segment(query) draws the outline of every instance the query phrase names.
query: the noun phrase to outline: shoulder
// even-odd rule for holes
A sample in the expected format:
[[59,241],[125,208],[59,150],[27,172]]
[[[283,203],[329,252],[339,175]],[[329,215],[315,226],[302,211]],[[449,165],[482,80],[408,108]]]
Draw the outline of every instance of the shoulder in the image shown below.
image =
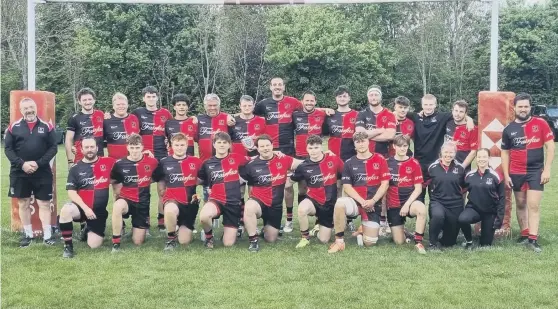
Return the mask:
[[45,121],[40,118],[37,118],[39,123],[40,124],[48,129],[48,131],[52,131],[54,128],[54,126],[52,124]]
[[467,178],[473,176],[477,173],[478,169],[472,169],[472,170],[468,172],[465,174],[465,178]]
[[102,162],[113,165],[115,164],[117,160],[111,157],[107,157],[103,156],[104,157],[100,157],[101,162]]
[[273,98],[265,98],[260,101],[256,103],[258,104],[262,104],[263,105],[275,102],[271,99]]
[[501,181],[501,178],[498,172],[491,168],[490,169],[489,167],[488,172],[491,176],[492,177],[496,179],[498,183]]
[[380,161],[384,161],[385,163],[386,159],[383,155],[382,155],[378,153],[374,153],[373,157],[372,158],[373,160]]
[[10,125],[8,129],[10,132],[10,133],[12,132],[14,128],[19,127],[20,127],[22,122],[23,122],[23,118],[21,118],[15,121]]
[[428,168],[429,170],[436,167],[440,165],[440,161],[438,158],[437,160],[430,164],[429,168]]
[[414,157],[410,159],[409,162],[415,165],[421,166],[420,165],[419,161],[415,158]]

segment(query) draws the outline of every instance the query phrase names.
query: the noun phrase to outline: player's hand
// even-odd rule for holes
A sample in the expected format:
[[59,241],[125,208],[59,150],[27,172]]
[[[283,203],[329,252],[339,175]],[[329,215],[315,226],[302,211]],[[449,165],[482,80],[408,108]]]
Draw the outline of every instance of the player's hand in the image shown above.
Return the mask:
[[510,176],[504,176],[505,180],[505,183],[508,188],[511,189],[513,188],[513,183]]
[[502,226],[502,220],[498,217],[496,216],[493,224],[493,228],[496,230],[500,229]]
[[143,153],[144,154],[152,158],[154,158],[154,154],[149,150],[144,150]]
[[400,216],[405,217],[409,214],[410,209],[410,205],[406,204],[404,204],[403,207],[402,207],[400,212]]
[[96,216],[94,212],[93,212],[91,208],[87,207],[86,207],[84,208],[83,209],[83,210],[85,214],[85,215],[89,220],[93,220],[96,219]]
[[324,111],[325,112],[327,116],[331,116],[335,114],[335,110],[334,110],[330,108],[325,108]]
[[467,116],[467,118],[466,127],[468,131],[472,131],[474,129],[475,125],[473,119],[471,117]]
[[192,196],[191,203],[194,203],[199,201],[199,198],[197,194],[195,194]]
[[368,199],[370,200],[365,200],[365,203],[363,204],[363,208],[369,212],[374,212],[374,206],[376,202],[372,199]]
[[72,146],[71,149],[72,154],[74,154],[74,156],[77,152],[77,150],[75,146]]
[[421,117],[424,117],[424,111],[422,110],[417,114]]
[[196,116],[192,116],[191,119],[192,117],[192,123],[194,124],[198,124],[198,120]]
[[236,123],[235,118],[230,115],[228,115],[227,118],[227,125],[230,126],[234,126]]
[[541,175],[541,182],[539,183],[544,184],[545,184],[549,182],[550,180],[550,171],[545,169],[545,171],[544,169]]
[[33,167],[32,167],[30,162],[24,162],[22,166],[22,170],[26,173],[28,174],[32,174],[34,172]]
[[104,115],[104,119],[110,119],[111,118],[111,114],[109,112],[105,112]]

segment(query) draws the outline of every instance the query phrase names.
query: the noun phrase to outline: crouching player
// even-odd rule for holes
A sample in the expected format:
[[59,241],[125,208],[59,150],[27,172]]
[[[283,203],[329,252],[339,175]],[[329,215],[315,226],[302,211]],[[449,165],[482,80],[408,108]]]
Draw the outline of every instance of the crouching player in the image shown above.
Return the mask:
[[306,198],[301,201],[298,207],[299,224],[302,238],[296,248],[301,248],[305,247],[309,244],[310,240],[308,216],[316,216],[320,223],[319,227],[318,238],[322,243],[327,243],[330,239],[333,226],[333,215],[335,204],[337,200],[337,180],[341,178],[341,174],[343,169],[343,163],[339,157],[330,153],[324,153],[322,150],[322,138],[317,135],[310,135],[306,141],[306,149],[310,157],[303,161],[297,168],[291,178],[294,182],[304,180],[308,188]]
[[366,132],[358,132],[354,134],[353,139],[357,155],[346,161],[343,169],[342,178],[343,188],[348,197],[342,197],[337,200],[334,211],[334,227],[336,240],[330,247],[328,251],[330,254],[345,250],[344,234],[347,217],[354,218],[361,214],[363,230],[363,237],[364,245],[371,246],[377,242],[379,233],[381,209],[381,202],[388,189],[390,176],[385,158],[381,155],[377,153],[371,153],[369,149],[369,140]]
[[84,138],[81,142],[81,151],[83,158],[70,168],[66,188],[71,202],[64,205],[61,210],[60,215],[60,227],[64,245],[63,258],[72,258],[74,254],[72,239],[73,229],[73,221],[80,222],[87,222],[88,231],[86,235],[87,242],[90,248],[99,248],[102,244],[108,216],[107,207],[109,197],[110,175],[111,171],[116,160],[108,157],[100,157],[97,155],[98,151],[96,140],[92,137],[88,138]]
[[[195,221],[199,207],[199,202],[196,192],[196,188],[198,181],[197,175],[202,164],[200,159],[193,156],[187,155],[188,143],[188,137],[182,133],[177,133],[170,140],[173,155],[161,159],[157,168],[154,174],[154,178],[164,182],[166,189],[163,195],[164,213],[164,220],[167,233],[167,240],[164,251],[171,251],[177,246],[177,242],[184,245],[189,244],[192,240],[192,236]],[[179,226],[178,235],[176,231],[177,225]]]
[[424,204],[417,200],[422,191],[423,176],[419,162],[415,159],[408,156],[409,138],[404,135],[399,135],[394,138],[393,143],[395,151],[395,155],[389,158],[387,162],[390,177],[389,187],[387,195],[387,217],[393,239],[395,243],[399,245],[405,242],[405,235],[404,226],[407,217],[412,218],[417,217],[414,237],[415,247],[420,254],[425,254],[426,251],[422,243],[426,222],[426,208]]

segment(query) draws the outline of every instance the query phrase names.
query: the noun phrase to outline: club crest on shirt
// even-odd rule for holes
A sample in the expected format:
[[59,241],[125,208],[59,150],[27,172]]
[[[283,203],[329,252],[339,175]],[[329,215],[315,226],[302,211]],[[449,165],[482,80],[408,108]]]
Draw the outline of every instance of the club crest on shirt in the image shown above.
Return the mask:
[[102,164],[100,167],[101,171],[106,171],[106,165]]
[[137,125],[136,122],[132,122],[131,124],[132,128],[136,128]]
[[40,127],[38,129],[38,133],[44,133],[44,128]]
[[410,167],[406,167],[406,173],[411,173],[412,172],[412,168]]
[[465,132],[461,132],[461,137],[464,138],[466,137],[466,133]]
[[534,126],[533,127],[533,132],[538,132],[539,131],[539,127],[536,125]]
[[260,130],[260,126],[261,125],[257,124],[254,126],[256,130]]
[[224,125],[224,120],[219,120],[219,125]]
[[378,168],[379,170],[379,164],[378,163],[374,163],[373,166],[373,168],[377,170]]
[[188,128],[189,131],[192,131],[193,130],[193,126],[189,125]]
[[384,117],[383,115],[382,120],[384,123],[387,119],[387,117],[385,116]]
[[231,157],[228,161],[230,164],[234,163],[234,161]]
[[333,162],[328,162],[328,164],[327,164],[329,168],[332,168],[333,166]]
[[167,120],[165,116],[161,116],[160,119],[163,123],[164,122]]
[[290,107],[291,107],[289,103],[286,103],[285,106],[286,109],[290,109]]
[[146,171],[150,171],[150,166],[148,165],[144,165],[145,172]]
[[96,120],[97,122],[101,122],[102,121],[101,117],[97,117]]
[[356,123],[356,118],[350,118],[350,123],[352,124]]
[[281,169],[282,168],[282,164],[281,163],[277,163],[276,165],[278,169]]
[[458,169],[456,166],[453,170],[454,175],[455,174],[458,174]]
[[488,178],[486,182],[487,185],[492,185],[493,181],[492,178]]
[[407,128],[409,131],[412,130],[412,126],[410,125],[408,125]]

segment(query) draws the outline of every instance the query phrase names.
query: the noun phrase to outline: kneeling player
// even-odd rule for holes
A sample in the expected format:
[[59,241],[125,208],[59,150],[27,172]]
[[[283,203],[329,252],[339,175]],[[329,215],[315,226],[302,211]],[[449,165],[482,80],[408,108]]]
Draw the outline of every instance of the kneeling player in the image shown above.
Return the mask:
[[110,176],[115,183],[122,183],[122,187],[117,194],[118,197],[113,206],[112,220],[113,244],[113,252],[118,252],[120,247],[122,224],[122,218],[132,217],[132,239],[134,244],[140,245],[145,241],[146,232],[149,228],[150,187],[152,180],[152,175],[158,164],[158,160],[143,154],[143,143],[140,135],[135,133],[128,136],[127,147],[129,155],[125,158],[119,160],[115,163]]
[[[188,137],[182,133],[177,133],[170,140],[173,155],[161,159],[153,177],[164,182],[166,189],[163,195],[164,213],[164,218],[167,235],[167,241],[164,250],[167,251],[173,250],[177,245],[177,237],[180,244],[187,244],[191,243],[195,220],[199,209],[199,202],[196,193],[196,188],[198,180],[197,176],[202,163],[200,159],[196,157],[187,155],[188,143]],[[177,236],[176,230],[177,223],[179,227]]]
[[308,246],[310,238],[308,216],[316,216],[320,223],[318,238],[322,243],[327,243],[331,236],[331,230],[333,227],[333,215],[335,204],[337,200],[337,180],[341,178],[341,174],[343,169],[343,163],[339,157],[330,153],[324,154],[322,150],[322,138],[317,135],[310,135],[306,141],[306,149],[309,155],[307,159],[298,166],[291,178],[294,181],[304,180],[308,188],[306,198],[299,203],[298,210],[299,224],[302,236],[302,238],[296,248],[302,248]]
[[259,251],[259,247],[257,231],[257,218],[263,218],[264,224],[264,237],[267,242],[275,242],[278,238],[282,217],[282,206],[287,178],[287,174],[289,170],[294,170],[302,161],[298,160],[286,155],[278,155],[273,152],[273,144],[270,136],[266,135],[261,135],[256,140],[256,144],[259,156],[248,163],[242,173],[242,178],[246,179],[250,188],[249,199],[246,203],[244,211],[244,224],[250,240],[249,251],[254,252]]
[[393,239],[396,244],[403,244],[406,238],[404,228],[406,218],[417,218],[414,237],[416,250],[421,254],[425,254],[426,251],[422,243],[426,221],[426,208],[424,204],[416,199],[421,195],[423,179],[422,172],[420,165],[416,159],[408,156],[409,138],[404,135],[399,135],[394,138],[393,143],[395,150],[395,155],[389,158],[387,162],[389,171],[391,177],[387,197],[387,217]]
[[90,248],[97,248],[102,245],[106,224],[106,220],[108,216],[107,207],[109,197],[110,173],[115,163],[115,159],[107,157],[97,157],[98,150],[95,138],[84,138],[81,144],[81,151],[83,158],[70,168],[66,189],[71,202],[64,205],[61,210],[60,215],[60,226],[62,237],[65,242],[63,256],[65,258],[72,258],[74,255],[72,238],[73,230],[73,225],[72,221],[81,222],[87,222],[88,231],[87,234],[87,242]]
[[358,132],[354,134],[353,139],[357,155],[351,158],[345,162],[342,176],[343,188],[348,197],[342,197],[337,200],[334,211],[334,225],[336,240],[330,247],[328,253],[333,253],[345,250],[344,235],[347,216],[354,218],[361,214],[364,245],[371,246],[377,242],[379,233],[381,208],[381,201],[388,189],[390,176],[385,158],[381,155],[377,153],[371,153],[369,149],[369,140],[366,132]]
[[205,234],[205,247],[213,250],[214,244],[212,225],[212,221],[222,215],[224,228],[223,245],[229,247],[235,244],[241,215],[241,205],[240,184],[239,169],[247,163],[250,158],[228,153],[232,143],[230,136],[224,132],[215,132],[213,139],[213,146],[215,150],[215,155],[209,159],[203,162],[202,166],[199,171],[198,176],[204,186],[211,188],[208,201],[203,206],[200,214],[200,218]]

